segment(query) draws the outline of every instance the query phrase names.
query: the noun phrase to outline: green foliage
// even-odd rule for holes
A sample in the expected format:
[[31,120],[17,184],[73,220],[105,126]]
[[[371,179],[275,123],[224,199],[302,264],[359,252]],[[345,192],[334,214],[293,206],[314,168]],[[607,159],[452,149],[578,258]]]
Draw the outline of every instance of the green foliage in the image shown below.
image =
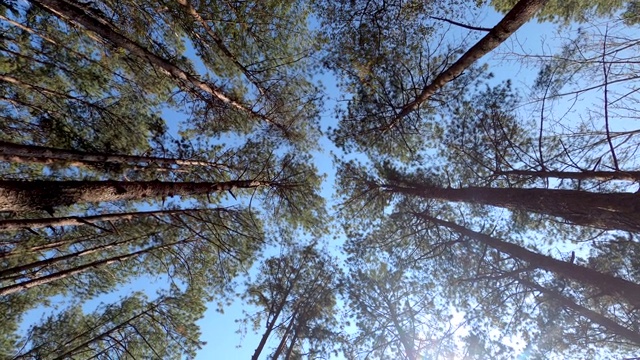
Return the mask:
[[[587,22],[595,17],[604,17],[611,16],[615,14],[626,7],[627,11],[624,16],[630,19],[632,16],[634,2],[626,0],[617,0],[609,1],[599,0],[595,1],[581,0],[559,1],[561,0],[550,0],[538,14],[537,17],[540,22],[548,21],[567,25],[572,22],[576,22],[580,23]],[[490,5],[498,11],[506,13],[518,2],[515,0],[491,0]]]
[[[103,201],[128,190],[121,184],[100,199],[79,196],[68,203],[41,205],[56,194],[28,191],[39,196],[25,212],[0,214],[0,222],[37,218],[43,226],[0,232],[0,357],[23,359],[139,358],[166,359],[194,358],[203,345],[196,322],[212,304],[220,312],[238,296],[246,307],[243,329],[259,333],[253,358],[298,359],[344,355],[348,359],[493,358],[599,358],[632,355],[640,342],[635,288],[639,280],[637,234],[619,230],[638,227],[633,175],[638,171],[636,130],[629,119],[637,118],[637,37],[629,27],[637,22],[638,2],[550,1],[537,17],[560,25],[591,24],[567,35],[558,48],[516,62],[535,66],[534,78],[496,81],[490,71],[498,57],[485,56],[489,64],[475,63],[438,84],[425,102],[411,103],[488,32],[454,24],[477,24],[483,2],[371,0],[333,1],[169,1],[133,0],[20,2],[0,0],[0,140],[85,152],[139,156],[131,161],[86,164],[60,161],[38,162],[25,155],[0,164],[0,180],[20,179],[25,188],[48,181],[78,181],[101,181],[208,184],[256,184],[177,198],[174,192],[116,202]],[[319,244],[334,226],[319,193],[324,180],[309,151],[319,149],[321,107],[326,98],[338,98],[337,121],[326,134],[339,149],[335,193],[341,198],[337,218],[346,237],[339,256]],[[138,293],[93,306],[141,277],[158,279],[157,299]],[[24,314],[45,307],[55,298],[65,303],[22,333]],[[325,94],[316,81],[322,76],[335,76],[341,94]],[[182,160],[169,166],[142,159],[144,155]],[[496,0],[489,5],[507,13],[517,2]],[[1,188],[0,201],[9,205],[23,201]],[[501,27],[487,37],[499,43],[506,38]],[[580,277],[580,270],[612,283]],[[73,225],[54,224],[68,214]],[[152,208],[159,212],[115,215]],[[110,220],[91,220],[93,215],[113,215]]]
[[168,294],[163,295],[150,302],[144,295],[137,293],[125,298],[114,304],[103,304],[91,313],[84,313],[80,306],[73,306],[56,315],[46,318],[42,323],[30,328],[27,335],[29,341],[26,348],[13,358],[18,359],[79,359],[94,356],[98,358],[124,358],[189,359],[195,358],[197,350],[204,344],[198,340],[199,330],[193,323],[202,316],[205,308],[201,298],[194,296],[189,289],[184,293],[174,289]]
[[314,244],[303,246],[292,244],[285,248],[281,255],[268,258],[263,261],[258,270],[258,275],[247,283],[247,289],[243,296],[246,302],[259,310],[255,313],[247,313],[242,322],[254,330],[265,329],[253,357],[255,360],[262,353],[267,342],[277,344],[272,354],[273,358],[306,357],[328,356],[333,350],[332,344],[337,341],[334,326],[336,326],[336,297],[340,289],[340,272],[333,260],[316,248]]

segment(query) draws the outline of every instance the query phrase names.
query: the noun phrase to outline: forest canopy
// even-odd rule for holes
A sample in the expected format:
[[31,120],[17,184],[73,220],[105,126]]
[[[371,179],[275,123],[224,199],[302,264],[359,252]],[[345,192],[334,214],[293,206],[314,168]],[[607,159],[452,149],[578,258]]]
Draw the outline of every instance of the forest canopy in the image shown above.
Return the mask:
[[[640,161],[639,150],[640,2],[525,0],[516,1],[284,0],[215,1],[203,0],[150,1],[0,0],[0,359],[182,359],[224,357],[260,359],[619,359],[640,357]],[[237,354],[217,350],[236,338]],[[218,325],[223,316],[235,318],[234,327]]]

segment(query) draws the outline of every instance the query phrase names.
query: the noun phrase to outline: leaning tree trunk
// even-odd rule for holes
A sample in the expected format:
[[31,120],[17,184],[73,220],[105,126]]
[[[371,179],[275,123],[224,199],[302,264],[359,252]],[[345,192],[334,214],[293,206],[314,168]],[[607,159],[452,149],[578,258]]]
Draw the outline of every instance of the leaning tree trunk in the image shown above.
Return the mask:
[[420,94],[412,101],[405,104],[400,111],[382,131],[387,131],[394,127],[406,116],[416,109],[423,103],[430,99],[436,92],[461,74],[476,61],[496,48],[501,44],[518,29],[528,21],[530,20],[532,16],[546,4],[547,0],[520,0],[489,33],[468,50],[454,63],[448,68],[439,74],[430,84],[423,88]]
[[289,324],[285,330],[282,334],[281,340],[274,353],[272,357],[273,360],[277,360],[285,349],[287,339],[292,331],[295,324],[297,321],[298,311],[296,308],[290,318]]
[[167,244],[150,247],[132,253],[120,255],[105,259],[99,260],[72,268],[64,270],[34,279],[11,285],[8,285],[0,288],[0,296],[7,295],[23,290],[42,285],[58,280],[66,278],[93,269],[109,265],[117,262],[121,262],[137,256],[157,250],[163,249],[193,241],[194,240],[190,239]]
[[565,179],[580,180],[596,180],[603,181],[618,180],[640,182],[640,171],[625,171],[621,170],[617,171],[551,171],[547,170],[543,171],[527,170],[511,170],[507,171],[496,171],[494,175],[528,177]]
[[[276,323],[289,299],[288,298],[294,286],[297,282],[301,273],[298,268],[298,270],[296,274],[290,285],[286,290],[282,297],[282,300],[277,304],[275,308],[275,312],[270,320],[267,317],[266,327],[265,331],[262,336],[260,341],[252,356],[251,360],[258,360],[271,334],[276,327]],[[274,312],[274,308],[269,308],[270,312]]]
[[496,188],[478,187],[454,188],[443,188],[426,184],[411,183],[400,186],[392,185],[380,185],[384,190],[388,192],[408,195],[431,199],[437,199],[455,202],[462,202],[495,206],[516,210],[523,210],[562,218],[573,224],[609,230],[620,230],[632,232],[640,232],[640,195],[633,193],[597,193],[575,190],[547,189]]
[[72,260],[79,260],[83,256],[89,255],[94,253],[116,248],[122,247],[122,245],[134,242],[138,239],[138,237],[134,237],[118,241],[112,242],[106,244],[100,245],[64,255],[54,257],[19,265],[8,269],[0,270],[0,280],[5,281],[19,279],[28,276],[25,272],[31,270],[37,270],[38,272],[49,267]]
[[175,196],[184,196],[203,195],[218,192],[229,191],[241,188],[256,188],[268,186],[278,186],[277,183],[264,181],[250,180],[233,181],[213,183],[201,182],[171,182],[149,181],[132,182],[114,181],[0,181],[0,211],[13,211],[18,212],[38,210],[45,210],[52,213],[54,208],[61,206],[69,206],[74,204],[108,202],[123,200],[138,200],[146,198],[159,198]]
[[635,344],[640,345],[640,334],[625,327],[599,313],[584,307],[576,303],[572,300],[562,295],[561,293],[554,290],[548,289],[540,285],[518,277],[514,278],[525,286],[541,293],[547,296],[561,306],[572,310],[581,316],[595,324],[601,326],[622,339],[626,339]]
[[419,217],[434,224],[448,228],[462,235],[479,242],[494,249],[526,262],[537,268],[552,272],[558,276],[573,280],[583,285],[595,288],[608,295],[617,297],[624,300],[633,306],[640,307],[640,285],[630,281],[614,276],[602,273],[595,270],[568,262],[557,260],[552,257],[540,254],[529,250],[525,248],[482,233],[477,232],[452,222],[439,219],[423,214],[415,214]]
[[[7,231],[25,229],[33,229],[46,227],[69,226],[73,226],[92,225],[99,222],[128,220],[145,217],[153,216],[192,213],[205,210],[206,209],[179,209],[177,210],[165,210],[138,212],[114,213],[90,216],[75,216],[56,218],[20,219],[14,219],[0,220],[0,231]],[[220,208],[210,210],[225,210]]]
[[0,161],[19,163],[36,163],[48,165],[58,163],[62,163],[74,166],[90,166],[99,163],[130,164],[139,164],[143,163],[148,165],[153,164],[166,167],[177,166],[201,166],[221,168],[220,167],[226,168],[227,166],[220,164],[197,160],[189,160],[174,158],[169,158],[115,154],[86,152],[39,146],[18,144],[2,141],[0,141]]
[[113,333],[121,329],[131,325],[133,321],[146,315],[155,322],[155,318],[148,314],[160,306],[165,299],[164,298],[159,301],[154,303],[149,307],[143,311],[106,330],[101,333],[96,335],[82,343],[67,351],[52,360],[62,360],[72,356],[78,351],[83,349],[96,342],[108,337]]

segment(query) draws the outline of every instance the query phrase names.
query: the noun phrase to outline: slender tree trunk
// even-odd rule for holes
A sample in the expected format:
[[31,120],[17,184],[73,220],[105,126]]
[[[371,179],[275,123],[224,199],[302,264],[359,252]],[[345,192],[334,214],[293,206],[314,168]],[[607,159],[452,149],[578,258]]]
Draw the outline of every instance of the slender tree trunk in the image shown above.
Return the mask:
[[633,193],[596,193],[574,190],[548,189],[537,189],[470,187],[457,189],[445,188],[422,184],[411,184],[402,186],[388,185],[382,185],[382,189],[389,192],[410,195],[431,199],[489,205],[516,210],[523,210],[562,218],[573,224],[592,227],[608,230],[620,230],[634,232],[640,232],[640,195]]
[[405,350],[406,355],[409,360],[417,360],[417,355],[415,350],[413,341],[404,329],[398,320],[398,316],[397,312],[396,307],[393,303],[385,299],[385,303],[386,303],[389,309],[390,315],[393,325],[398,333],[399,339],[401,343]]
[[101,260],[96,261],[70,269],[64,270],[35,279],[12,285],[5,286],[0,288],[0,296],[7,295],[23,290],[26,290],[33,287],[45,284],[72,276],[84,272],[88,270],[105,266],[118,262],[121,262],[140,255],[153,251],[171,247],[180,244],[188,242],[186,239],[178,242],[146,248],[129,254],[121,255]]
[[73,1],[55,0],[29,0],[33,3],[56,16],[70,23],[81,26],[98,35],[105,40],[120,48],[125,49],[138,58],[145,60],[164,71],[175,79],[183,83],[188,83],[230,106],[243,112],[248,113],[257,118],[267,122],[277,127],[281,130],[286,130],[282,125],[275,123],[268,117],[257,112],[225,94],[222,89],[211,83],[201,81],[198,76],[188,73],[169,60],[153,53],[134,41],[119,33],[115,27],[105,19],[100,18],[91,12],[86,10],[84,6]]
[[282,336],[281,340],[273,355],[272,360],[277,360],[280,356],[285,348],[287,338],[291,332],[296,321],[297,315],[298,314],[297,310],[293,312],[290,322],[282,335]]
[[587,319],[593,323],[601,326],[620,338],[629,340],[633,343],[640,345],[640,334],[625,327],[599,313],[584,307],[576,303],[572,300],[564,296],[560,293],[554,290],[548,289],[536,283],[517,277],[515,277],[517,281],[529,288],[537,291],[547,296],[560,305],[574,311],[579,315]]
[[[76,238],[60,241],[55,242],[33,247],[19,251],[14,250],[0,254],[0,259],[4,258],[29,255],[34,253],[57,248],[64,245],[69,246],[73,244],[78,244],[86,241],[90,241],[95,239],[105,237],[103,236],[92,236],[90,237],[84,237]],[[138,240],[142,238],[148,237],[160,234],[163,230],[154,231],[138,236],[131,239],[133,241]]]
[[288,299],[289,295],[296,284],[298,280],[301,273],[299,268],[297,269],[297,273],[291,281],[289,286],[283,296],[281,301],[278,305],[275,313],[271,320],[267,322],[265,331],[262,336],[260,341],[251,359],[254,360],[258,360],[259,357],[265,346],[267,341],[273,330],[277,321],[285,306]]
[[129,220],[137,218],[153,216],[187,213],[191,213],[204,210],[202,209],[181,209],[177,210],[164,210],[140,212],[115,213],[81,217],[77,216],[54,218],[22,219],[16,219],[0,220],[0,231],[7,231],[25,229],[33,229],[46,227],[67,226],[76,226],[89,225],[100,222]]
[[614,180],[618,180],[640,182],[640,171],[547,171],[512,170],[508,171],[496,171],[496,175],[529,177],[546,178],[570,179],[577,180],[599,180],[603,181]]
[[264,348],[268,339],[272,332],[275,327],[275,324],[281,313],[286,303],[286,295],[283,301],[279,304],[277,309],[271,321],[268,321],[267,324],[266,329],[262,336],[260,341],[252,356],[251,360],[258,360],[260,355]]
[[299,328],[298,330],[299,323],[298,325],[294,331],[293,336],[291,340],[284,358],[284,360],[288,360],[290,359],[297,340],[299,336]]
[[0,141],[0,161],[19,163],[33,163],[46,164],[63,163],[75,166],[88,166],[98,163],[137,164],[143,163],[169,167],[174,166],[201,166],[221,168],[227,168],[223,165],[204,161],[182,159],[127,155],[103,153],[89,153],[80,151],[70,150],[39,146],[17,144],[3,141]]
[[159,306],[163,302],[157,302],[148,308],[124,321],[117,325],[110,328],[86,341],[71,349],[67,351],[52,360],[61,360],[66,359],[71,356],[76,352],[97,341],[101,340],[106,337],[115,332],[129,325],[135,320],[147,314],[152,311]]
[[640,285],[618,277],[602,273],[595,270],[568,262],[558,260],[551,257],[534,252],[518,245],[507,242],[497,238],[468,229],[455,223],[435,218],[424,214],[414,214],[425,220],[450,229],[469,238],[480,242],[485,245],[516,258],[524,261],[537,268],[552,272],[558,276],[573,280],[583,285],[595,288],[605,294],[612,296],[616,296],[634,306],[640,307]]
[[280,186],[274,182],[251,180],[232,181],[215,183],[142,181],[138,182],[114,181],[0,181],[0,211],[19,211],[45,210],[51,213],[55,207],[86,203],[109,202],[123,200],[138,200],[146,198],[159,198],[175,196],[184,196],[203,195],[211,193],[227,191],[242,188],[256,188],[268,186]]
[[546,4],[547,0],[520,0],[504,17],[498,24],[494,27],[479,41],[467,51],[452,65],[437,76],[430,84],[423,88],[420,94],[412,101],[404,105],[401,110],[383,130],[386,131],[394,127],[406,116],[415,110],[449,82],[453,80],[476,61],[496,48],[524,24],[539,10]]
[[90,248],[60,256],[50,258],[6,269],[0,271],[0,280],[6,281],[25,277],[25,275],[20,273],[37,268],[42,268],[54,265],[61,262],[71,259],[80,259],[78,258],[100,251],[104,251],[133,241],[136,239],[133,238],[102,245]]

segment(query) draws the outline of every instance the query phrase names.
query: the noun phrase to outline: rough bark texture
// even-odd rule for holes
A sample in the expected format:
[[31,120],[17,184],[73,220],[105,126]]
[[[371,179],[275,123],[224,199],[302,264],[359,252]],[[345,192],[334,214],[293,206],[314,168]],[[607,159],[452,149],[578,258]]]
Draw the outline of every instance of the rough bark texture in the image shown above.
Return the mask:
[[13,211],[17,212],[39,210],[44,210],[52,212],[55,207],[84,203],[90,203],[109,202],[123,200],[137,200],[147,198],[158,198],[176,196],[202,195],[216,192],[229,191],[239,188],[255,188],[267,186],[277,186],[276,183],[249,180],[245,181],[233,181],[214,183],[184,182],[162,182],[158,181],[138,182],[106,181],[0,181],[0,211]]
[[204,161],[154,157],[125,155],[102,153],[89,153],[77,151],[38,146],[16,144],[8,142],[0,141],[0,161],[19,163],[33,163],[46,164],[63,163],[74,166],[85,166],[97,163],[138,164],[144,163],[149,164],[155,164],[161,166],[195,166],[226,167],[219,164]]
[[604,294],[612,296],[617,296],[633,306],[640,307],[640,285],[618,277],[602,273],[595,270],[568,262],[558,260],[548,256],[539,254],[517,245],[469,229],[452,222],[439,219],[423,214],[416,214],[420,217],[439,226],[443,226],[469,238],[480,242],[494,249],[526,262],[537,268],[546,270],[564,278],[570,279],[586,286],[592,287],[597,289]]
[[634,232],[640,232],[640,195],[635,193],[596,193],[574,190],[502,188],[471,187],[455,189],[419,184],[413,184],[404,186],[386,185],[381,186],[387,191],[433,199],[489,205],[511,209],[528,211],[562,218],[574,224],[609,230],[620,230]]
[[495,173],[496,175],[529,177],[546,178],[571,179],[578,180],[602,180],[600,181],[617,180],[640,182],[640,171],[582,171],[578,172],[570,171],[538,171],[516,170],[512,170],[510,171],[500,171]]
[[79,226],[97,223],[97,222],[130,220],[136,218],[151,216],[165,215],[194,212],[200,211],[203,209],[182,209],[178,210],[165,210],[141,212],[115,213],[83,217],[77,216],[54,218],[22,219],[16,219],[0,220],[0,231],[7,231],[25,229],[33,229],[46,227],[65,226]]
[[565,308],[573,310],[579,315],[587,319],[592,323],[601,326],[611,333],[614,334],[622,339],[626,339],[636,344],[640,345],[640,334],[625,327],[599,313],[584,307],[576,303],[572,300],[564,296],[557,291],[546,288],[525,279],[517,278],[518,282],[549,297],[553,301]]
[[545,5],[548,0],[520,0],[504,17],[499,23],[488,32],[485,36],[466,52],[453,64],[447,69],[438,75],[430,84],[426,86],[414,100],[404,105],[400,112],[397,114],[385,130],[391,129],[397,125],[400,120],[416,109],[423,103],[427,101],[433,94],[461,74],[466,69],[476,61],[496,48],[524,24],[531,19],[533,15]]

